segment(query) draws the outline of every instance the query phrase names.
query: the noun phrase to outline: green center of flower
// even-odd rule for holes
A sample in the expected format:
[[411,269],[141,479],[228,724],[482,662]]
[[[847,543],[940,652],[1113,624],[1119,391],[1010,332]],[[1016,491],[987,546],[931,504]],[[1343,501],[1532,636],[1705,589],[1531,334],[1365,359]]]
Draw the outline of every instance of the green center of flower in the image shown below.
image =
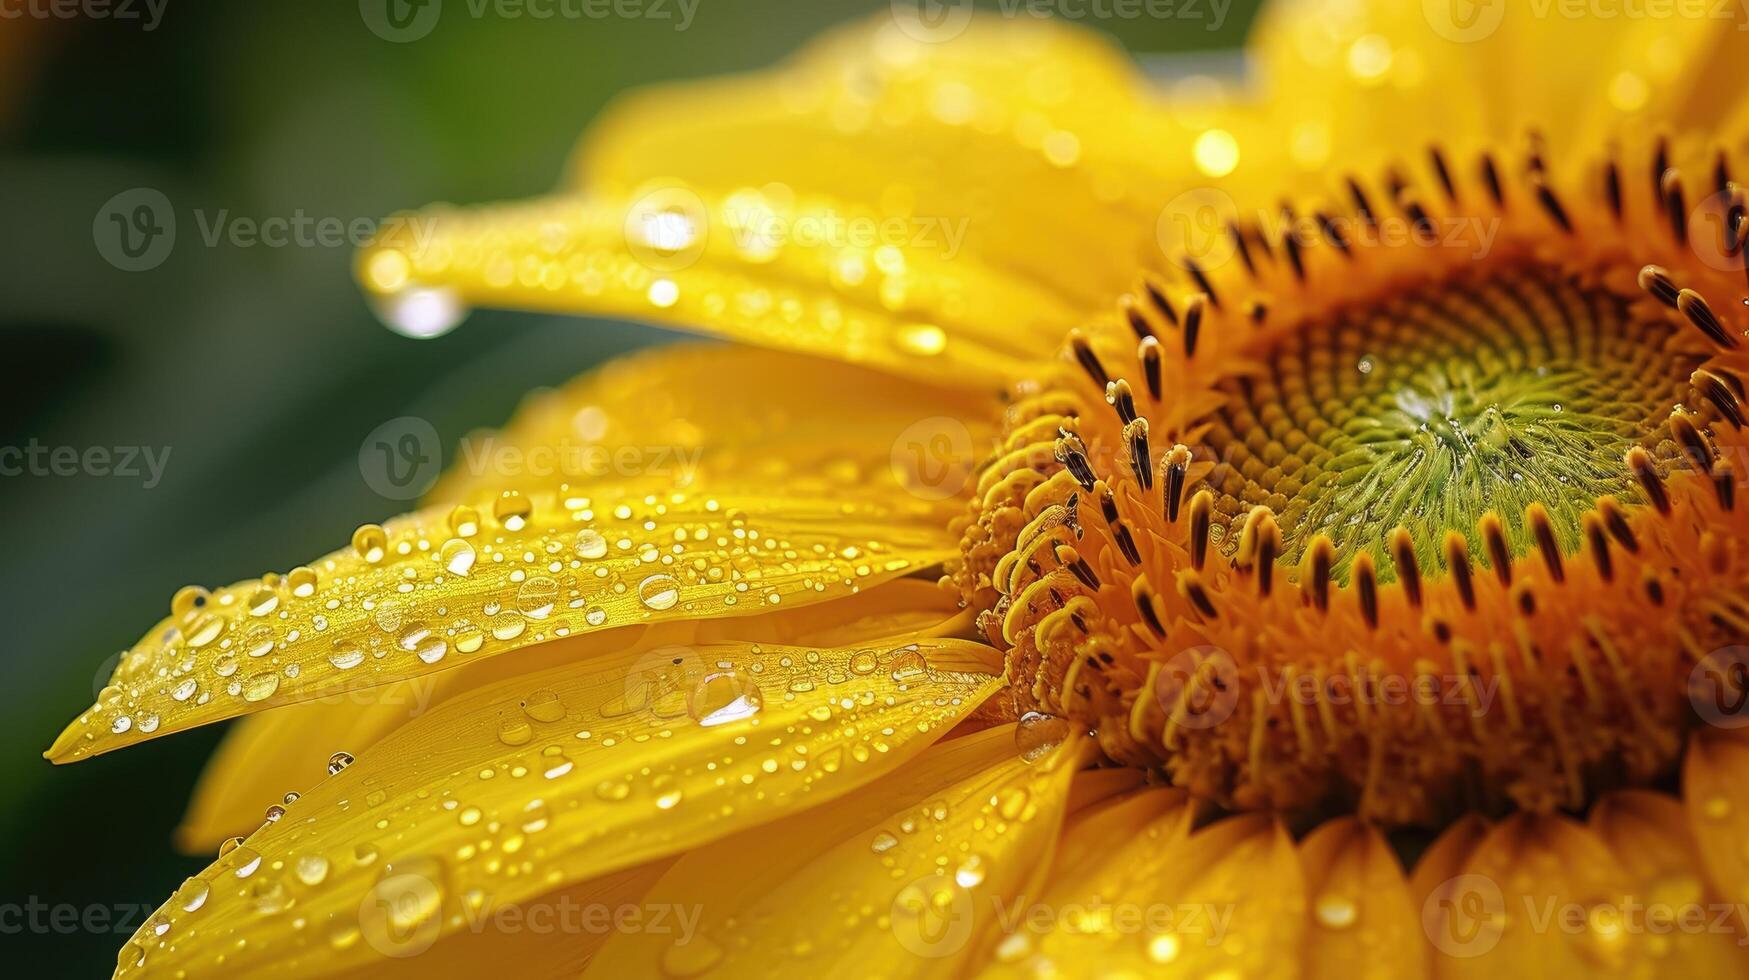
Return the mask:
[[1439,540],[1447,528],[1471,535],[1486,511],[1502,514],[1515,555],[1533,544],[1518,518],[1533,501],[1546,506],[1562,550],[1577,550],[1581,515],[1603,495],[1633,493],[1622,455],[1631,445],[1652,443],[1699,359],[1674,357],[1659,342],[1668,333],[1640,321],[1632,297],[1572,274],[1531,263],[1500,272],[1466,276],[1342,311],[1283,340],[1255,372],[1223,383],[1227,403],[1209,418],[1208,453],[1216,463],[1204,483],[1216,496],[1215,532],[1229,555],[1239,545],[1233,524],[1258,504],[1279,514],[1288,559],[1297,563],[1311,537],[1322,532],[1336,544],[1336,574],[1344,580],[1354,555],[1367,549],[1383,557],[1388,533],[1399,525],[1410,530],[1417,553],[1430,569],[1441,566]]

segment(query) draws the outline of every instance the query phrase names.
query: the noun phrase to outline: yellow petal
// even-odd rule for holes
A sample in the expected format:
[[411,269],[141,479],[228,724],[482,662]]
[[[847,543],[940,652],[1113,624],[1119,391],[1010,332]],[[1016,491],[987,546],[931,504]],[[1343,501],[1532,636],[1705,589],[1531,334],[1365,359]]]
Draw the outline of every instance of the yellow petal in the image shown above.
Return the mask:
[[929,386],[858,367],[785,352],[687,342],[619,358],[560,387],[529,396],[503,430],[470,435],[432,496],[433,502],[455,502],[506,489],[533,492],[565,483],[651,484],[662,490],[708,487],[719,492],[782,487],[791,493],[934,505],[943,516],[959,511],[958,493],[972,483],[972,467],[992,449],[1000,408],[993,398]]
[[1057,343],[1074,319],[1107,306],[1131,281],[1138,259],[1159,253],[1154,234],[1169,175],[1191,173],[1190,137],[1178,125],[1147,111],[1148,89],[1121,55],[1089,33],[1030,18],[977,18],[951,38],[917,39],[885,16],[827,37],[780,69],[741,78],[670,87],[633,97],[609,114],[580,150],[572,188],[547,199],[471,210],[435,209],[406,217],[359,259],[359,279],[391,315],[438,292],[459,303],[630,316],[867,364],[953,384],[991,385]]
[[331,971],[367,964],[381,946],[424,931],[437,938],[465,927],[468,906],[499,907],[696,847],[705,842],[835,798],[903,765],[1000,684],[990,649],[961,641],[927,641],[905,647],[821,650],[747,645],[676,647],[592,657],[470,691],[397,730],[202,873],[190,892],[170,900],[124,952],[122,974],[210,969],[222,960],[228,973]]
[[1716,894],[1728,902],[1749,902],[1749,818],[1749,743],[1738,733],[1708,730],[1691,737],[1684,762],[1683,797],[1693,838],[1702,858],[1701,865]]
[[1307,980],[1368,980],[1407,980],[1428,975],[1427,946],[1422,930],[1419,904],[1412,900],[1410,886],[1390,845],[1378,831],[1351,817],[1329,821],[1312,832],[1300,845],[1310,909],[1304,961]]
[[1439,954],[1434,965],[1437,977],[1498,980],[1501,976],[1639,976],[1653,968],[1645,931],[1631,928],[1634,886],[1625,869],[1596,832],[1565,817],[1517,813],[1489,830],[1470,852],[1460,873],[1433,886],[1421,910],[1427,934]]
[[280,803],[288,787],[303,788],[321,777],[334,744],[359,753],[395,729],[454,696],[498,680],[535,669],[554,659],[671,645],[740,641],[823,647],[867,645],[907,637],[937,637],[963,633],[971,612],[958,608],[957,599],[932,582],[900,578],[832,602],[770,611],[751,617],[666,622],[639,629],[633,642],[622,631],[572,639],[550,657],[532,649],[512,658],[498,658],[365,691],[286,706],[238,719],[203,773],[176,839],[179,847],[190,853],[208,853],[229,837],[246,835],[259,825],[267,808]]
[[1250,174],[1267,180],[1277,168],[1323,173],[1321,184],[1330,189],[1327,167],[1337,165],[1371,175],[1385,163],[1425,164],[1427,146],[1439,143],[1466,172],[1483,143],[1518,147],[1532,130],[1548,140],[1556,168],[1574,165],[1612,136],[1648,127],[1697,127],[1710,133],[1737,99],[1748,70],[1739,54],[1744,12],[1738,4],[1701,4],[1656,15],[1598,15],[1597,9],[1466,0],[1300,0],[1269,5],[1251,39],[1261,94],[1271,106],[1253,144],[1261,167]]
[[1689,829],[1688,816],[1679,800],[1665,794],[1646,791],[1624,791],[1603,798],[1593,809],[1588,822],[1631,877],[1635,896],[1647,911],[1638,927],[1649,932],[1643,940],[1660,976],[1679,977],[1738,976],[1749,974],[1749,953],[1739,943],[1744,923],[1730,903],[1722,903],[1707,882],[1703,869],[1706,865]]
[[[636,929],[662,933],[684,930],[690,921],[684,910],[647,904],[642,898],[673,862],[665,859],[559,889],[512,904],[464,906],[462,928],[438,938],[437,929],[416,927],[399,934],[389,931],[386,916],[362,916],[358,942],[370,945],[377,954],[359,967],[323,975],[340,980],[437,980],[446,976],[464,980],[497,974],[511,965],[518,980],[574,978],[617,929]],[[419,895],[414,888],[398,896],[418,901]]]
[[942,976],[987,947],[1010,903],[1031,892],[1055,841],[1084,741],[1073,740],[1030,767],[1019,758],[1011,725],[945,742],[907,768],[828,807],[726,840],[682,858],[646,900],[689,905],[704,911],[696,936],[684,944],[639,934],[615,936],[591,965],[591,977],[690,975],[708,969],[727,975],[795,975]]
[[476,497],[476,506],[433,507],[355,533],[352,546],[290,573],[246,581],[212,593],[186,588],[172,601],[172,614],[123,657],[96,704],[69,725],[46,754],[55,762],[72,761],[160,735],[281,704],[359,692],[555,639],[671,620],[756,615],[782,603],[803,604],[838,598],[942,560],[954,545],[927,507],[792,495],[777,487],[759,497],[678,493],[633,497],[554,494]]
[[1212,976],[1290,978],[1297,976],[1305,907],[1302,872],[1292,842],[1281,827],[1259,814],[1224,819],[1192,835],[1193,807],[1175,790],[1137,793],[1093,811],[1070,827],[1042,899],[1024,916],[1015,915],[985,974],[998,977],[1131,975],[1197,978]]

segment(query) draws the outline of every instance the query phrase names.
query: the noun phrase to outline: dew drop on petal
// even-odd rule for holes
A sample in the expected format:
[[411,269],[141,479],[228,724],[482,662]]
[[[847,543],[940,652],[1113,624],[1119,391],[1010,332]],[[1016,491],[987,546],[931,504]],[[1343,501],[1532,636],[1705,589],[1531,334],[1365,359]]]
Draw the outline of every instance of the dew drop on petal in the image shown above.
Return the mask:
[[439,558],[444,567],[453,575],[466,576],[471,572],[476,560],[475,548],[467,541],[459,537],[449,539],[441,546]]
[[327,770],[330,776],[338,774],[354,763],[355,757],[349,753],[344,751],[334,752],[327,763]]
[[532,719],[541,722],[552,722],[560,720],[565,716],[565,707],[557,694],[548,688],[542,688],[532,693],[522,704],[523,711]]
[[329,861],[324,857],[317,854],[305,854],[298,858],[295,865],[295,872],[298,879],[306,885],[311,886],[319,885],[327,876],[329,869]]
[[1043,757],[1070,735],[1071,725],[1068,720],[1042,712],[1030,711],[1021,716],[1015,731],[1016,746],[1023,760],[1030,763]]
[[387,543],[386,533],[381,526],[374,524],[365,524],[356,529],[352,538],[352,545],[356,554],[366,562],[372,564],[380,563],[386,555]]
[[639,584],[639,598],[646,607],[653,610],[661,611],[673,608],[678,602],[678,584],[673,577],[661,572],[647,577]]
[[264,700],[272,696],[277,691],[280,681],[279,674],[274,671],[264,671],[248,678],[242,689],[242,696],[245,701],[253,703]]
[[688,714],[703,728],[740,720],[753,716],[761,709],[763,702],[762,692],[751,676],[732,670],[720,670],[705,674],[694,686],[687,699]]
[[608,543],[606,538],[600,533],[592,528],[585,528],[577,533],[574,550],[580,557],[589,560],[599,559],[606,556],[608,552]]

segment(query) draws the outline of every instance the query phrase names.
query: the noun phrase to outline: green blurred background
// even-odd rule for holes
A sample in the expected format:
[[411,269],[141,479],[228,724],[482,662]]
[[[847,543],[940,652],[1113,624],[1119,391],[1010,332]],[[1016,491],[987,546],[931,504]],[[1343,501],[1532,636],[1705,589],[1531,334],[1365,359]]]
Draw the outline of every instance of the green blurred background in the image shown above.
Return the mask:
[[[404,414],[428,418],[450,448],[470,429],[503,421],[527,389],[559,382],[616,354],[672,336],[627,324],[484,311],[438,340],[410,340],[380,326],[353,288],[349,247],[207,246],[194,216],[368,219],[433,200],[474,201],[530,195],[552,187],[575,137],[614,94],[642,83],[757,68],[777,60],[829,25],[889,11],[886,0],[701,0],[684,30],[674,0],[668,18],[472,16],[468,0],[452,0],[425,37],[393,44],[369,30],[359,0],[281,3],[164,1],[154,28],[143,0],[133,0],[144,20],[44,17],[48,0],[0,1],[0,284],[0,344],[6,363],[0,446],[146,446],[170,453],[161,482],[147,490],[144,477],[0,476],[6,630],[0,658],[0,949],[34,975],[106,976],[130,928],[54,928],[50,906],[116,910],[156,904],[207,859],[175,854],[170,835],[219,728],[182,734],[69,767],[51,768],[39,754],[100,687],[114,656],[163,615],[181,584],[218,585],[301,563],[344,543],[355,526],[405,508],[374,493],[359,474],[359,444],[377,424]],[[1143,57],[1238,45],[1256,0],[1234,0],[1214,31],[1217,6],[1197,0],[1181,20],[1097,15],[1111,0],[1061,0]],[[145,272],[121,272],[98,253],[92,223],[111,196],[136,186],[161,190],[178,214],[177,244],[163,263]],[[314,774],[287,774],[288,788],[315,780]]]

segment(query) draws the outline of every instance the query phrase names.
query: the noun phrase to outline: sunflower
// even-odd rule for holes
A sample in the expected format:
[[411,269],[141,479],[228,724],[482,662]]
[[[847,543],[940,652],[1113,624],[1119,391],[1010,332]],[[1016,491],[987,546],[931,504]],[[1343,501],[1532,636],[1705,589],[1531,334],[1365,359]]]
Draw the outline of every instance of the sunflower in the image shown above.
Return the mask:
[[1256,28],[1244,85],[1199,76],[1147,83],[1093,35],[1030,19],[890,17],[829,36],[777,71],[634,96],[586,140],[564,191],[530,203],[419,212],[359,257],[359,278],[391,321],[420,329],[480,304],[607,314],[674,323],[746,345],[663,347],[533,398],[495,441],[526,456],[570,445],[679,450],[697,465],[573,467],[551,476],[460,467],[415,511],[308,565],[214,591],[187,587],[47,755],[65,763],[197,725],[245,715],[210,767],[182,833],[220,856],[181,887],[121,950],[118,974],[703,975],[1619,976],[1735,976],[1749,966],[1749,744],[1738,734],[1749,655],[1749,508],[1737,507],[1745,440],[1745,196],[1730,167],[1749,147],[1743,15],[1707,3],[1608,18],[1589,8],[1347,1],[1277,4]]

